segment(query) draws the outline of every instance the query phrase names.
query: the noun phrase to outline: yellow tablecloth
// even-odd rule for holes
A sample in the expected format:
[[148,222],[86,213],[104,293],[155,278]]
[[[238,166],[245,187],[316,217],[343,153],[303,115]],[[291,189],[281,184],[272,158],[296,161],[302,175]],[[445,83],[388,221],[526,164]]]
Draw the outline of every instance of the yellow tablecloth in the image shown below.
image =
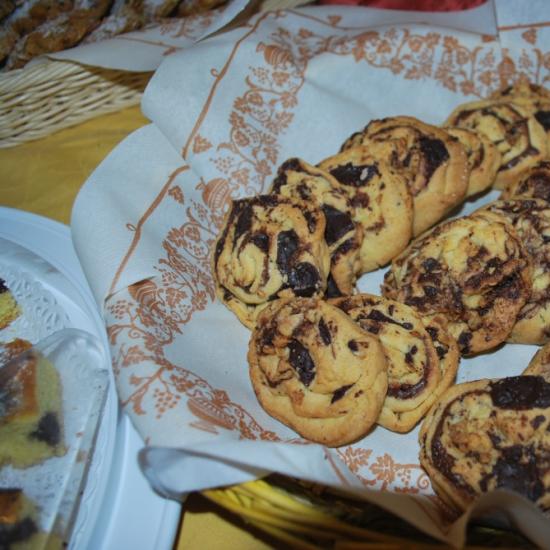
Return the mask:
[[[97,165],[122,139],[134,130],[149,122],[141,113],[138,106],[112,114],[102,116],[44,138],[9,149],[0,149],[0,204],[42,215],[68,224],[73,202],[80,188]],[[214,550],[219,549],[260,550],[274,546],[272,542],[245,527],[242,522],[219,509],[199,494],[190,495],[183,508],[179,536],[176,544],[177,550],[202,549]]]

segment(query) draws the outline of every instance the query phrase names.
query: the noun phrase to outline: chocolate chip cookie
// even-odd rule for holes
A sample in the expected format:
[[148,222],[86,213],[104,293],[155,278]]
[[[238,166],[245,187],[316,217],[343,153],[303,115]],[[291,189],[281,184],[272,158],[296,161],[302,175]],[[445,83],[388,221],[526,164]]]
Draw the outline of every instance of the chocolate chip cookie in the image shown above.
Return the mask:
[[369,294],[357,294],[353,296],[331,300],[331,303],[340,308],[365,330],[377,336],[382,344],[388,364],[388,388],[386,397],[377,423],[390,430],[398,432],[409,432],[426,413],[440,394],[453,383],[459,363],[459,353],[457,344],[441,325],[421,318],[419,314],[411,307],[385,298]]
[[385,160],[404,177],[413,199],[414,210],[413,235],[417,236],[440,220],[451,209],[464,199],[468,185],[469,169],[465,150],[459,141],[443,129],[425,123],[413,117],[405,116],[397,116],[372,121],[360,132],[354,134],[343,143],[342,150],[364,145],[375,158]]
[[543,160],[528,168],[519,175],[518,178],[510,182],[502,192],[500,197],[501,199],[520,198],[532,198],[544,200],[550,204],[550,160]]
[[550,204],[538,199],[512,199],[495,201],[483,209],[503,215],[511,222],[522,242],[524,248],[530,256],[533,268],[531,293],[526,303],[519,312],[515,325],[507,340],[514,343],[533,344],[543,345],[550,340]]
[[363,237],[359,254],[362,272],[372,271],[386,264],[406,247],[411,237],[413,215],[412,200],[405,181],[402,176],[387,163],[372,156],[366,147],[355,147],[330,157],[318,164],[320,168],[331,174],[347,192],[354,208],[354,221],[363,228]]
[[398,257],[392,262],[390,270],[385,274],[382,292],[385,297],[399,301],[416,308],[422,316],[432,317],[440,315],[447,319],[449,332],[457,341],[462,355],[470,355],[491,349],[507,339],[516,321],[517,316],[527,301],[531,292],[532,278],[531,260],[512,224],[502,215],[492,212],[483,211],[464,217],[443,222],[428,233],[418,238]]
[[248,352],[251,381],[259,402],[268,414],[290,427],[304,438],[331,447],[336,447],[351,443],[365,436],[376,421],[386,394],[387,386],[386,361],[382,346],[377,338],[362,329],[338,308],[322,300],[313,298],[297,298],[292,300],[281,300],[271,303],[260,315],[251,336]]
[[325,215],[326,221],[324,237],[329,249],[331,263],[327,287],[326,297],[333,297],[351,294],[354,290],[357,277],[361,270],[359,251],[362,243],[363,231],[362,226],[354,221],[355,216],[355,210],[348,192],[328,173],[297,158],[292,158],[281,164],[269,192],[302,201],[317,203]]
[[325,293],[330,266],[330,254],[324,238],[326,224],[324,215],[317,205],[276,195],[260,195],[233,201],[220,234],[215,244],[213,256],[213,272],[217,295],[221,301],[233,311],[245,326],[252,328],[260,310],[273,300],[284,297],[303,296],[321,296]]
[[445,125],[472,129],[484,134],[494,143],[501,154],[501,161],[493,186],[502,190],[523,171],[546,157],[548,151],[547,138],[544,128],[526,106],[516,101],[504,99],[498,100],[494,99],[471,102],[459,106],[452,112]]
[[550,507],[550,479],[548,475],[550,440],[550,383],[538,376],[516,376],[497,380],[485,379],[452,386],[442,397],[423,422],[419,435],[420,449],[420,462],[430,477],[433,487],[443,500],[459,510],[465,510],[479,495],[500,488],[519,493],[547,511]]

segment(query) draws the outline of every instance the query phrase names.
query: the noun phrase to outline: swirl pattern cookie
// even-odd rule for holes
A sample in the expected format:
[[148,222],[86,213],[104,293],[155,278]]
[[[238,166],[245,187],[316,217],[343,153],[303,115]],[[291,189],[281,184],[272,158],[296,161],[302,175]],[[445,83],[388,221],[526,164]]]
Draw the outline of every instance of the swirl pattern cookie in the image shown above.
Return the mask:
[[281,165],[270,189],[272,193],[307,202],[317,202],[325,216],[326,222],[324,237],[329,249],[331,263],[326,296],[333,297],[351,294],[354,290],[355,284],[360,268],[359,250],[361,246],[363,233],[362,226],[354,222],[355,209],[351,203],[351,198],[343,187],[328,173],[297,158],[291,158]]
[[505,341],[514,326],[517,316],[527,301],[531,292],[532,270],[530,258],[512,224],[499,214],[484,211],[473,215],[444,222],[416,240],[398,257],[393,261],[390,269],[385,275],[382,290],[385,297],[399,301],[416,308],[422,316],[432,317],[440,314],[447,319],[449,332],[457,341],[462,354],[469,355],[488,350]]
[[378,160],[371,155],[366,147],[356,147],[330,157],[319,163],[319,167],[334,177],[349,194],[354,210],[354,220],[363,228],[363,238],[359,254],[362,272],[372,271],[386,264],[406,247],[411,237],[413,214],[411,197],[403,178],[385,162]]
[[216,242],[213,257],[213,271],[218,298],[232,310],[247,327],[252,328],[259,312],[270,301],[278,298],[298,296],[321,296],[325,293],[330,265],[329,251],[324,239],[325,217],[316,205],[290,199],[276,195],[260,195],[234,201],[227,215],[224,226]]
[[511,222],[522,242],[524,248],[531,257],[533,267],[532,280],[532,288],[529,298],[518,314],[516,322],[507,340],[514,343],[533,344],[543,345],[550,340],[550,205],[544,201],[535,199],[511,199],[506,201],[500,200],[489,204],[484,209],[503,215]]
[[377,423],[390,430],[398,432],[409,432],[426,413],[440,394],[453,383],[459,363],[459,352],[455,341],[448,335],[443,327],[433,322],[424,321],[411,307],[382,297],[368,294],[356,294],[356,295],[333,300],[330,302],[340,308],[365,330],[377,336],[382,344],[388,364],[388,391]]
[[550,343],[539,349],[529,363],[527,367],[522,374],[525,375],[529,375],[542,376],[546,381],[550,383]]
[[501,161],[494,184],[495,187],[502,189],[512,181],[524,170],[545,158],[548,149],[546,134],[544,129],[527,108],[519,103],[507,100],[482,100],[461,105],[452,112],[445,125],[473,129],[485,135],[494,143],[501,154]]
[[468,186],[469,169],[465,150],[457,139],[453,137],[445,130],[425,123],[413,117],[397,116],[372,121],[360,132],[354,134],[343,143],[342,151],[362,145],[376,158],[386,160],[395,169],[404,176],[413,199],[414,210],[413,235],[417,236],[437,222],[452,208],[463,200]]
[[464,148],[466,153],[469,170],[468,186],[466,193],[466,197],[472,196],[484,191],[492,186],[500,165],[501,155],[494,143],[485,135],[466,128],[448,127],[446,129],[450,135],[458,139]]
[[251,381],[260,404],[270,415],[287,425],[308,440],[334,447],[351,443],[365,436],[376,421],[386,394],[387,386],[386,361],[382,347],[377,338],[363,330],[338,308],[316,298],[298,298],[293,300],[280,300],[269,305],[261,314],[251,336],[248,353]]
[[532,198],[544,200],[550,204],[550,160],[543,160],[521,173],[518,178],[510,182],[502,192],[500,197],[501,199],[520,198]]
[[461,510],[465,510],[479,495],[500,488],[511,490],[524,496],[543,509],[550,509],[550,479],[548,475],[550,439],[550,383],[537,376],[517,376],[495,380],[481,380],[457,385],[447,390],[425,419],[419,435],[421,464],[427,472],[434,488],[444,501]]

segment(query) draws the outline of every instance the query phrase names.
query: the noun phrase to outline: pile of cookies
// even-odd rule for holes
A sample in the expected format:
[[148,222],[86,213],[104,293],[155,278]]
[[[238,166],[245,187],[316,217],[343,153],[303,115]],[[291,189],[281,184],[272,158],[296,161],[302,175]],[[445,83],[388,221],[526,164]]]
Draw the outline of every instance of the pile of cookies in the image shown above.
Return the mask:
[[[550,483],[545,475],[550,454],[550,383],[532,369],[523,376],[454,385],[460,357],[488,352],[504,342],[545,345],[550,336],[550,91],[522,80],[487,99],[460,105],[440,127],[406,115],[370,121],[365,128],[346,139],[338,153],[314,165],[296,157],[282,163],[268,193],[233,201],[215,245],[212,266],[218,298],[252,331],[248,351],[251,381],[261,406],[271,415],[307,439],[328,446],[340,446],[364,438],[376,423],[396,432],[408,432],[421,421],[421,461],[443,499],[462,508],[478,493],[506,485],[547,508]],[[444,220],[468,197],[477,196],[491,188],[502,189],[502,197],[467,216]],[[357,292],[356,283],[360,275],[389,264],[379,296]],[[504,475],[509,460],[516,461],[514,474]],[[477,437],[481,425],[488,435]]]
[[86,44],[110,38],[120,34],[138,30],[167,17],[184,17],[211,9],[223,4],[225,0],[1,0],[0,5],[0,67],[5,71],[22,67],[34,57],[67,49],[80,44]]

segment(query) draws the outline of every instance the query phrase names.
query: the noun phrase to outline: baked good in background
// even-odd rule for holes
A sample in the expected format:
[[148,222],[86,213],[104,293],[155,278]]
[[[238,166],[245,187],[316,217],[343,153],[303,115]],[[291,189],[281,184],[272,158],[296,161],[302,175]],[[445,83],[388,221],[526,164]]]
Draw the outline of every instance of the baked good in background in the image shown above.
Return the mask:
[[352,294],[357,277],[361,270],[359,250],[363,241],[363,230],[361,225],[355,222],[355,210],[348,192],[328,173],[296,157],[283,162],[268,192],[303,201],[317,203],[324,214],[326,219],[324,238],[329,250],[330,258],[330,273],[328,278],[326,296],[331,297]]
[[0,5],[0,70],[7,71],[23,67],[32,59],[40,55],[51,53],[79,45],[107,39],[123,33],[141,29],[148,25],[161,22],[166,18],[191,16],[222,5],[227,0],[17,0],[1,0]]
[[518,314],[515,324],[507,340],[514,343],[542,345],[550,341],[550,272],[548,268],[550,264],[550,204],[540,199],[511,199],[494,201],[482,209],[503,215],[512,223],[522,243],[524,249],[530,255],[533,267],[531,291],[527,301]]
[[63,440],[62,390],[60,377],[54,365],[39,353],[32,350],[0,368],[0,466],[9,464],[17,468],[24,468],[38,464],[53,456],[62,456],[66,451]]
[[421,464],[427,472],[434,488],[443,501],[463,512],[473,500],[483,493],[502,488],[517,492],[530,500],[544,510],[550,509],[550,478],[548,474],[548,450],[550,446],[550,384],[539,376],[522,375],[494,380],[484,379],[456,385],[447,390],[427,416],[422,425],[419,436]]
[[412,202],[405,179],[386,162],[371,155],[367,147],[360,146],[345,150],[320,162],[319,167],[329,173],[349,195],[353,208],[354,221],[362,227],[363,233],[359,254],[361,273],[375,270],[386,264],[407,246],[412,234],[413,213]]
[[413,236],[417,236],[439,221],[454,207],[461,203],[465,197],[468,186],[469,171],[466,153],[461,143],[444,129],[428,124],[409,116],[396,116],[370,121],[364,129],[351,135],[342,146],[343,151],[363,145],[377,159],[385,160],[404,177],[413,200]]
[[340,309],[323,300],[314,298],[298,298],[291,300],[279,300],[271,303],[260,315],[251,336],[248,352],[251,381],[258,400],[267,413],[288,426],[306,439],[331,447],[335,447],[354,442],[367,434],[376,421],[386,395],[387,386],[386,359],[379,339],[365,331]]
[[5,280],[0,277],[0,330],[5,328],[19,316],[21,312],[20,307],[10,289],[9,289]]
[[542,376],[546,381],[550,383],[550,343],[540,348],[531,360],[522,374],[527,375],[535,375]]
[[468,184],[466,192],[465,198],[471,197],[489,189],[493,184],[500,164],[501,156],[495,144],[485,135],[471,129],[454,127],[447,127],[446,130],[452,136],[458,139],[464,148],[466,153],[469,170]]
[[50,550],[57,550],[63,547],[61,539],[54,535],[50,536],[40,531],[37,506],[19,487],[2,487],[0,491],[0,548],[8,550],[26,549],[28,550],[46,548]]
[[532,269],[531,260],[512,224],[503,216],[493,212],[479,211],[472,215],[446,221],[413,241],[405,251],[393,261],[384,278],[382,293],[385,297],[402,302],[413,307],[424,317],[442,316],[447,320],[449,332],[457,341],[462,355],[470,355],[489,350],[505,341],[512,330],[518,315],[530,296],[532,283]]
[[404,304],[378,296],[362,293],[330,301],[353,319],[363,329],[379,338],[387,360],[388,390],[377,423],[390,430],[398,432],[408,432],[421,420],[435,401],[454,381],[460,358],[457,344],[440,323],[423,320],[414,309]]
[[331,264],[329,249],[324,238],[326,224],[324,215],[317,203],[309,203],[277,195],[259,195],[233,201],[222,230],[216,242],[213,257],[213,271],[216,284],[216,292],[220,300],[234,312],[245,326],[252,328],[259,313],[270,301],[279,298],[298,296],[324,296]]
[[503,190],[500,196],[501,199],[520,198],[532,198],[544,200],[550,204],[550,160],[545,159],[530,167],[525,170],[515,179],[510,182]]
[[501,154],[501,162],[493,186],[500,189],[504,188],[513,181],[526,169],[544,159],[548,153],[548,141],[545,130],[527,106],[512,99],[497,99],[476,101],[463,104],[457,107],[447,119],[445,126],[454,126],[472,129],[487,136],[494,143]]

